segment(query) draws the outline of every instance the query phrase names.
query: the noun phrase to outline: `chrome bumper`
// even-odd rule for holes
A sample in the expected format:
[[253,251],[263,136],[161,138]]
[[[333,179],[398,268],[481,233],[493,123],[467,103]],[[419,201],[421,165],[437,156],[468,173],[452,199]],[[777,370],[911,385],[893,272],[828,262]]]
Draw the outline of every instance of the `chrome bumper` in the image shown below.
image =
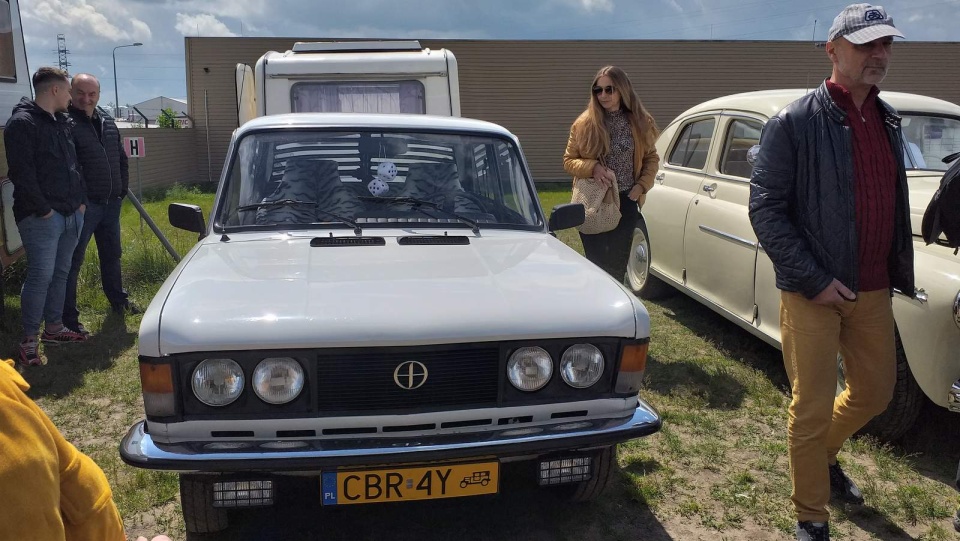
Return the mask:
[[959,381],[954,382],[948,394],[947,406],[950,411],[955,412],[960,412],[960,379]]
[[[585,420],[569,419],[540,425],[508,424],[497,430],[413,438],[361,438],[215,442],[208,441],[167,444],[157,443],[144,430],[145,422],[141,421],[132,427],[120,443],[120,454],[125,463],[139,468],[188,472],[236,472],[257,470],[309,472],[329,467],[414,463],[478,457],[504,458],[534,456],[559,451],[597,448],[656,433],[661,427],[660,415],[641,399],[632,416]],[[212,443],[220,445],[233,443],[246,446],[239,449],[210,449]],[[271,448],[281,442],[301,447],[281,449]]]

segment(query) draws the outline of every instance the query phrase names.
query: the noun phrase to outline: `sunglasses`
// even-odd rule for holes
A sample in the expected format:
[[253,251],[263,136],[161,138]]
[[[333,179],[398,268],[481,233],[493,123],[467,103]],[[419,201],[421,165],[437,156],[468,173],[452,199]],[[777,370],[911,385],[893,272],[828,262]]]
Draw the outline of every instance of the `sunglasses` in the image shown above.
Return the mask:
[[592,89],[594,95],[600,95],[601,93],[605,93],[611,96],[615,92],[615,88],[609,85],[604,87],[596,86]]

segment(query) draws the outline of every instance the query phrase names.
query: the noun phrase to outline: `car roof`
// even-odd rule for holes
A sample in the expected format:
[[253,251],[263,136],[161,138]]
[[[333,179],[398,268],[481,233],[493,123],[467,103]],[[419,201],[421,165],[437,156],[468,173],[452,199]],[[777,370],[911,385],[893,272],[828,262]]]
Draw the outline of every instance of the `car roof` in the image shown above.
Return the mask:
[[[790,103],[812,91],[812,89],[777,89],[739,93],[708,100],[685,111],[677,118],[684,118],[694,114],[720,110],[735,110],[758,113],[768,118],[773,116]],[[926,112],[960,117],[960,106],[944,100],[910,93],[882,91],[879,96],[900,112]]]
[[241,135],[250,131],[270,129],[283,129],[322,128],[351,130],[358,129],[413,130],[440,130],[486,132],[515,138],[506,128],[490,122],[460,117],[414,114],[333,113],[290,113],[263,116],[248,121],[238,128],[237,135]]

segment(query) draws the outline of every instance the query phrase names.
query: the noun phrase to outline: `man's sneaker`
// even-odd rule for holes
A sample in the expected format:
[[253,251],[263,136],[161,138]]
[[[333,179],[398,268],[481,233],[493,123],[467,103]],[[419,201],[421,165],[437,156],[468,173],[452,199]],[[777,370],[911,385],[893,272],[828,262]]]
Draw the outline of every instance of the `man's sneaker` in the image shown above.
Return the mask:
[[65,324],[65,328],[66,327],[86,337],[89,337],[91,333],[80,323],[76,323],[78,324],[70,326]]
[[64,326],[55,332],[49,332],[46,328],[41,336],[41,340],[45,343],[55,345],[65,343],[69,343],[82,342],[86,340],[87,336],[80,333],[65,326]]
[[830,541],[828,522],[821,522],[801,521],[797,523],[796,531],[797,541]]
[[854,482],[844,473],[839,463],[829,466],[829,473],[831,492],[831,496],[840,501],[860,505],[865,503],[861,492]]
[[18,359],[21,364],[27,366],[39,366],[45,364],[43,359],[40,354],[38,348],[38,343],[35,337],[30,337],[22,340],[19,345],[18,350]]

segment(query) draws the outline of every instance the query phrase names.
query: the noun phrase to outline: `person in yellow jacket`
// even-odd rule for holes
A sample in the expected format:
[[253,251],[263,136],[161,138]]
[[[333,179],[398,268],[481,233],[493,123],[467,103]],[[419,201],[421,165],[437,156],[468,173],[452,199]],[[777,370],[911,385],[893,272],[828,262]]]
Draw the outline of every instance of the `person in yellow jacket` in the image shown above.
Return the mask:
[[[123,523],[115,504],[107,479],[101,468],[67,441],[40,407],[24,393],[30,387],[14,367],[14,360],[0,361],[0,492],[3,496],[0,505],[0,541],[126,541]],[[158,536],[152,541],[163,541],[166,536]]]

